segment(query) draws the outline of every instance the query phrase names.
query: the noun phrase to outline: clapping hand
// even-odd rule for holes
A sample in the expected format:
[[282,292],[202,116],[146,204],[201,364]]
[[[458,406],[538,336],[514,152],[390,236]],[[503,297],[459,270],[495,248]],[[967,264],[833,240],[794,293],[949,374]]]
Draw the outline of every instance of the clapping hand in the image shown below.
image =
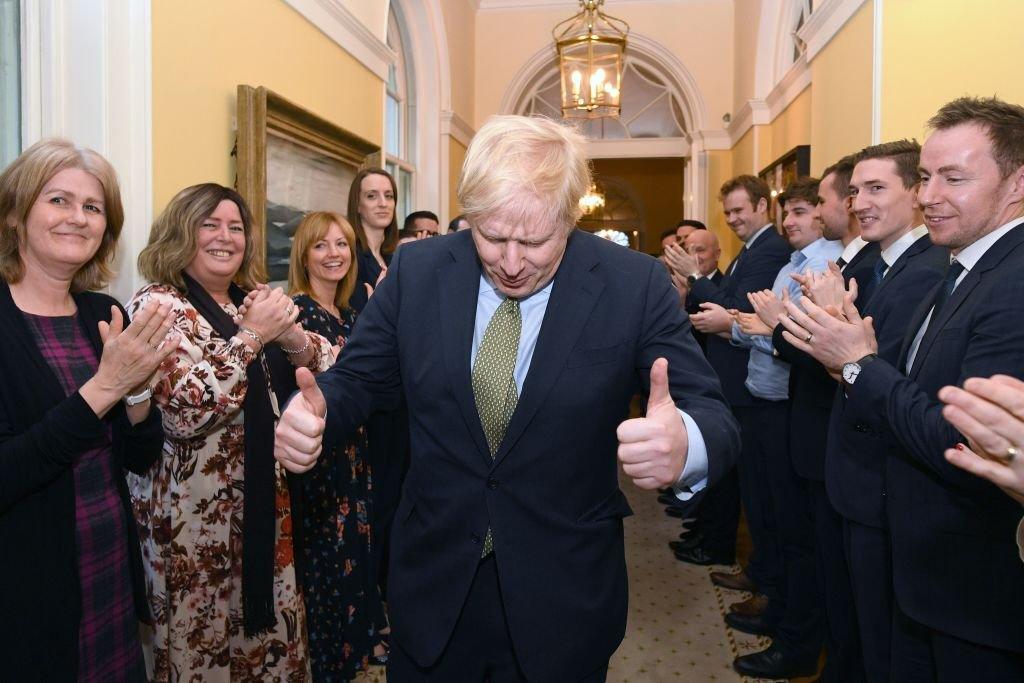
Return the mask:
[[734,317],[742,332],[751,336],[760,336],[771,337],[774,328],[768,327],[756,313],[749,313],[737,311]]
[[382,268],[382,269],[375,282],[373,286],[368,283],[364,283],[364,287],[366,288],[368,300],[372,296],[376,288],[385,277],[387,273],[387,268]]
[[695,258],[685,251],[682,245],[675,243],[669,243],[664,250],[663,258],[669,267],[671,271],[685,278],[690,275],[698,274],[698,265]]
[[274,448],[274,456],[288,471],[299,473],[306,472],[314,466],[322,450],[325,427],[326,401],[313,376],[312,372],[306,368],[297,368],[296,373],[296,381],[300,391],[287,405],[276,428]]
[[281,288],[272,289],[264,286],[255,290],[255,296],[250,300],[247,295],[244,314],[241,316],[240,325],[256,333],[262,340],[264,344],[270,343],[283,334],[291,330],[298,316],[298,308],[284,292]]
[[652,365],[650,375],[650,390],[645,417],[626,420],[619,425],[617,432],[619,442],[618,457],[625,473],[633,479],[634,484],[643,489],[654,489],[676,484],[684,469],[688,447],[688,436],[681,416],[669,392],[668,361],[660,357]]
[[945,458],[954,465],[996,484],[1005,492],[1019,502],[1024,503],[1024,382],[1006,375],[996,375],[990,378],[971,378],[965,381],[962,389],[952,386],[943,387],[937,397],[946,404],[943,410],[943,417],[968,439],[968,443],[945,450]]
[[770,336],[772,331],[779,323],[779,318],[785,314],[784,304],[789,300],[788,290],[783,290],[781,301],[771,289],[748,293],[748,300],[753,307],[756,315],[760,320],[770,331],[766,336]]
[[691,322],[696,329],[707,334],[723,334],[730,333],[735,311],[726,309],[720,305],[709,302],[700,303],[701,312],[690,315]]
[[876,353],[878,347],[871,317],[862,318],[853,303],[855,287],[844,297],[842,313],[838,318],[805,297],[798,303],[788,302],[784,304],[787,314],[779,318],[784,327],[783,337],[796,348],[811,355],[835,375],[845,363],[854,362],[872,353]]

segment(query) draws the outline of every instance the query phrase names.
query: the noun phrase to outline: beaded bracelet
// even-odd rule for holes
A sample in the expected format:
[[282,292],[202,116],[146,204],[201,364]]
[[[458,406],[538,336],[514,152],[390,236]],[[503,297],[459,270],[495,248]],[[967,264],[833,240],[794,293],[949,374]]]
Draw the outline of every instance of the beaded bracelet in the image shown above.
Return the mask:
[[305,335],[305,344],[301,348],[297,349],[291,349],[287,348],[279,343],[279,348],[287,354],[290,355],[295,355],[300,354],[308,350],[311,344],[310,340],[309,335]]

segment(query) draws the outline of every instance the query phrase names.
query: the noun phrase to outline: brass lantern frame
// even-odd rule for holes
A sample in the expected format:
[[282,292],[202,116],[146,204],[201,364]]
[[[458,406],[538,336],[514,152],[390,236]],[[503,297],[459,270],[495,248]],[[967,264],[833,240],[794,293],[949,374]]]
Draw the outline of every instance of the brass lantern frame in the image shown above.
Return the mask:
[[576,15],[557,24],[552,31],[559,60],[562,114],[564,118],[586,118],[617,117],[621,110],[621,82],[624,63],[623,59],[629,27],[628,23],[603,12],[604,0],[579,0],[580,10]]

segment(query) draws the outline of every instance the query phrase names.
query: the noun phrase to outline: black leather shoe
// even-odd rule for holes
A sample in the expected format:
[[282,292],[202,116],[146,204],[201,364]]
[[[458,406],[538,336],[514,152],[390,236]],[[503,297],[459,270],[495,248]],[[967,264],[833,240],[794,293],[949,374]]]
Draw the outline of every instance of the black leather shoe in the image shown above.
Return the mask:
[[665,509],[665,514],[671,517],[682,519],[684,518],[684,513],[682,509],[678,507],[669,505]]
[[678,505],[680,501],[676,497],[672,492],[666,494],[662,494],[658,496],[657,500],[660,504],[668,506],[673,506]]
[[774,644],[765,650],[737,657],[733,663],[734,669],[739,673],[748,677],[770,679],[774,680],[813,676],[817,671],[817,658],[809,659],[805,655],[797,656],[778,648]]
[[691,528],[684,525],[683,530],[679,535],[679,540],[684,541],[695,536],[702,536],[703,535]]
[[718,554],[712,553],[700,546],[693,547],[695,548],[684,550],[678,550],[674,552],[676,559],[688,563],[702,566],[706,566],[714,564],[720,564],[727,565],[734,564],[735,560],[734,555]]
[[675,552],[679,552],[693,549],[701,545],[704,539],[702,535],[698,533],[689,533],[684,539],[677,541],[670,541],[668,544],[671,550]]
[[725,617],[725,623],[735,630],[748,634],[770,636],[774,633],[774,624],[770,624],[765,621],[763,614],[759,615],[746,615],[735,612],[730,612]]
[[664,487],[657,489],[657,492],[662,495],[668,494],[672,493],[672,488],[670,487]]

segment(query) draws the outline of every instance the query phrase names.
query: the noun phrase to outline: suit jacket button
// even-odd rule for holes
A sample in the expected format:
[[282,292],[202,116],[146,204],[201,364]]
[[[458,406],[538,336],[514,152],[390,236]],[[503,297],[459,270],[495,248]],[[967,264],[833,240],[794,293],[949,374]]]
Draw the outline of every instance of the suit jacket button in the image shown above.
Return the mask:
[[854,425],[855,432],[863,433],[867,433],[869,428],[863,423],[859,422]]
[[478,545],[479,544],[481,540],[479,536],[475,534],[471,534],[471,541],[474,545]]
[[495,479],[489,479],[487,482],[487,488],[491,490],[496,490],[499,486],[499,482]]

